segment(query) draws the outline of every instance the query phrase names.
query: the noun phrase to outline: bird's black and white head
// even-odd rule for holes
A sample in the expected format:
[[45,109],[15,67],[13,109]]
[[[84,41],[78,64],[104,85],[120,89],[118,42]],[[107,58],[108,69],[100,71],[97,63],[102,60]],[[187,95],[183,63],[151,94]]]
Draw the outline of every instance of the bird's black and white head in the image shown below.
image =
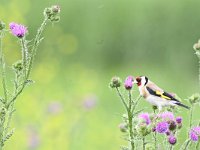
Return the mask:
[[138,86],[138,87],[142,87],[146,85],[148,82],[149,81],[147,77],[145,76],[138,76],[140,77],[136,77],[135,82]]

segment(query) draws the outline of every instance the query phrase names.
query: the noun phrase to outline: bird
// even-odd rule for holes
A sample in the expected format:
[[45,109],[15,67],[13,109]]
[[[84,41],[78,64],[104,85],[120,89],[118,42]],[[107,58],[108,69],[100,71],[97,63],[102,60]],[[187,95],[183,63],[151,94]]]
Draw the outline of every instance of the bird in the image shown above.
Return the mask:
[[189,109],[191,108],[183,104],[178,100],[171,94],[170,94],[159,87],[154,83],[147,78],[149,77],[143,76],[139,76],[138,78],[137,76],[133,82],[137,84],[138,86],[139,91],[141,96],[145,99],[150,103],[158,108],[159,112],[161,111],[163,107],[170,106],[178,106],[176,105],[183,107],[187,109]]

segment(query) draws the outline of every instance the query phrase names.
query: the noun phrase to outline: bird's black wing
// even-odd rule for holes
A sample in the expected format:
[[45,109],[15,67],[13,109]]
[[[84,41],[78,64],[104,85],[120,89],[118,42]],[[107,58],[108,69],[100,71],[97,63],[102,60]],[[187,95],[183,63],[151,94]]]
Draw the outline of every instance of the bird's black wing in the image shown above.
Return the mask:
[[166,92],[162,92],[157,90],[157,91],[154,90],[147,86],[146,88],[151,95],[157,96],[163,98],[167,100],[171,100],[179,102],[179,101],[170,94]]

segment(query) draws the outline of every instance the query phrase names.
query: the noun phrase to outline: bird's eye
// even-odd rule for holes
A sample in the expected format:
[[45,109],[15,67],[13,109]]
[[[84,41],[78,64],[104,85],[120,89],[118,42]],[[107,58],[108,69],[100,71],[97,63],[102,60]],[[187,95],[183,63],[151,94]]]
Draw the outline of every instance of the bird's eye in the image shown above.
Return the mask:
[[141,82],[141,78],[139,77],[137,77],[136,80],[137,82]]

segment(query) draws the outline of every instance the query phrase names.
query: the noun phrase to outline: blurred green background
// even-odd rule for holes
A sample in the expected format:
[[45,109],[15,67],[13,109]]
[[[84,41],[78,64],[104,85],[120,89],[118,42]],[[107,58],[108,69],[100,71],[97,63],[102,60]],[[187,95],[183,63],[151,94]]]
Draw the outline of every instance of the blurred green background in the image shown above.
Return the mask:
[[[45,39],[39,47],[33,70],[31,77],[35,81],[34,85],[29,86],[19,98],[16,104],[17,111],[15,112],[12,125],[15,129],[15,133],[11,139],[5,144],[5,150],[100,150],[104,149],[109,150],[117,150],[122,144],[126,144],[121,137],[122,135],[118,128],[118,124],[122,121],[120,115],[124,113],[123,107],[119,99],[114,91],[108,88],[108,84],[112,76],[116,75],[121,77],[123,80],[129,75],[146,75],[156,83],[170,92],[176,92],[180,97],[184,99],[198,91],[198,68],[197,59],[192,48],[193,44],[200,38],[200,26],[199,9],[200,1],[192,0],[163,1],[157,0],[41,0],[0,0],[0,19],[8,24],[13,21],[24,24],[28,26],[29,34],[28,38],[32,39],[43,18],[43,9],[54,4],[59,4],[61,7],[61,22],[51,25],[49,24],[44,33]],[[4,50],[6,57],[6,61],[10,67],[20,56],[20,52],[17,39],[8,34],[4,41]],[[187,135],[186,130],[188,111],[181,108],[179,114],[183,115],[184,119],[184,123],[177,147],[179,147],[183,139]],[[140,106],[145,108],[145,111],[151,111],[150,105],[142,99]],[[133,95],[139,95],[136,87]],[[200,112],[195,110],[196,120]],[[184,104],[189,104],[185,100]]]

